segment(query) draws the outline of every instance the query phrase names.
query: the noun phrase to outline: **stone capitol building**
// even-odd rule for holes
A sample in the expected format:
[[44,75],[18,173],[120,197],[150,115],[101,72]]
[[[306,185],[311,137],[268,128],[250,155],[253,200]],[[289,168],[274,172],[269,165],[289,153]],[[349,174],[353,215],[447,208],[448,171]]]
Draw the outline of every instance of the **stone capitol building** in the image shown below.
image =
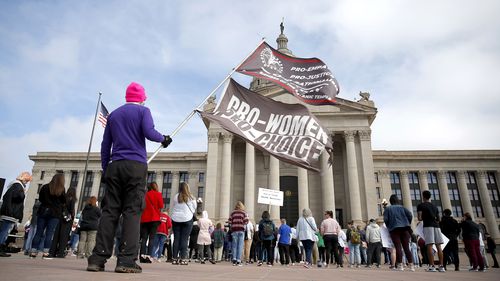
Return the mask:
[[[166,208],[169,208],[181,182],[187,182],[195,196],[204,199],[198,211],[207,210],[210,217],[214,222],[226,220],[237,201],[242,201],[252,221],[258,222],[263,211],[270,209],[271,217],[275,221],[284,216],[290,222],[296,222],[303,208],[310,208],[317,222],[322,221],[324,210],[334,210],[335,217],[344,228],[350,219],[357,223],[365,223],[371,218],[382,218],[383,200],[388,200],[391,194],[397,194],[405,206],[416,216],[416,207],[421,201],[421,192],[428,189],[432,194],[432,200],[440,210],[451,209],[454,217],[460,220],[464,212],[469,212],[477,222],[484,224],[488,232],[499,242],[500,203],[498,180],[500,176],[500,150],[454,150],[408,151],[373,150],[371,144],[371,125],[376,117],[377,109],[374,102],[368,93],[360,93],[360,100],[354,101],[338,98],[335,106],[306,106],[319,120],[332,137],[334,146],[334,164],[330,166],[324,152],[321,157],[321,172],[317,173],[282,162],[266,153],[259,151],[242,139],[226,131],[216,124],[203,120],[206,126],[208,142],[207,151],[199,152],[162,152],[150,163],[147,179],[148,183],[156,180],[162,193]],[[83,174],[87,154],[83,152],[40,152],[29,156],[33,163],[33,180],[26,199],[25,218],[28,218],[41,186],[49,181],[55,173],[64,173],[67,187],[74,187],[82,197],[77,203],[77,210],[81,210],[82,203],[90,196],[97,196],[100,201],[105,193],[105,184],[101,183],[102,173],[99,153],[91,153],[87,173]],[[295,97],[274,84],[254,77],[249,89],[284,103],[301,103]],[[284,191],[284,206],[270,206],[257,203],[258,188],[265,188]],[[282,32],[277,39],[278,51],[293,56],[287,45],[288,39]],[[214,104],[209,102],[205,105],[204,110],[213,110]]]

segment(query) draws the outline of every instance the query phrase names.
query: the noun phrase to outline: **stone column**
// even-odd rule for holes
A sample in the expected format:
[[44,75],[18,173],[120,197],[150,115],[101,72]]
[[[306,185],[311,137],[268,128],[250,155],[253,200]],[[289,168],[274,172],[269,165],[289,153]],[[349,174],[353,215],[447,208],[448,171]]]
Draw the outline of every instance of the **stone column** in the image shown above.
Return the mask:
[[255,159],[255,151],[254,146],[247,142],[246,144],[245,165],[245,173],[244,196],[244,203],[248,214],[251,219],[255,219]]
[[365,195],[365,208],[366,212],[363,214],[368,218],[373,218],[377,216],[377,199],[375,186],[376,186],[374,177],[373,158],[371,143],[371,130],[359,130],[358,133],[360,139],[361,157],[361,164],[363,171],[363,175],[362,180],[364,184],[364,190],[362,191]]
[[172,208],[173,204],[174,197],[178,192],[179,191],[180,177],[179,171],[173,171],[175,170],[171,171],[172,175],[171,191],[170,202],[170,208]]
[[354,131],[345,131],[344,133],[346,144],[347,160],[348,178],[349,190],[349,194],[351,213],[351,219],[356,223],[361,223],[362,221],[361,209],[360,196],[359,181],[358,176],[358,168],[355,148],[354,139]]
[[218,182],[218,171],[219,137],[220,133],[216,132],[209,132],[208,135],[207,165],[206,170],[206,176],[205,197],[204,204],[210,218],[218,218],[216,206],[216,198]]
[[233,135],[229,133],[223,133],[223,140],[222,163],[221,172],[222,176],[221,181],[220,204],[219,211],[219,216],[221,220],[226,220],[229,216],[231,210],[230,207],[231,177],[232,169],[231,165],[232,153],[232,143]]
[[321,164],[321,174],[320,172],[321,180],[323,208],[323,211],[328,210],[332,210],[335,215],[335,205],[334,184],[332,166],[328,164],[329,155],[326,151],[321,154],[320,158]]
[[91,192],[91,196],[95,196],[98,197],[99,187],[100,189],[100,183],[102,175],[102,172],[100,171],[92,171],[94,175],[94,177]]
[[302,210],[305,208],[309,208],[309,200],[308,193],[309,195],[308,182],[308,171],[303,168],[299,167],[297,168],[298,178],[298,193],[299,213],[299,217],[302,216]]
[[466,181],[466,171],[457,171],[458,183],[459,192],[463,210],[463,213],[470,213],[472,218],[474,219],[475,215],[473,211],[469,194]]
[[[279,168],[280,170],[279,160],[273,156],[271,155],[270,154],[269,161],[270,161],[269,168],[270,172],[269,179],[269,184],[268,182],[269,189],[276,190],[280,190],[280,173]],[[270,213],[271,219],[275,221],[279,221],[280,217],[280,206],[270,206]]]
[[421,171],[418,171],[420,191],[422,192],[426,190],[429,190],[427,177],[428,171],[424,170],[419,170]]
[[403,169],[400,173],[401,182],[402,196],[403,206],[413,213],[410,188],[409,186],[408,171],[404,170]]
[[451,200],[450,199],[449,195],[447,182],[446,177],[447,176],[446,171],[439,170],[438,173],[438,182],[441,200],[443,210],[448,209],[452,210]]
[[390,183],[390,179],[389,174],[390,176],[390,171],[386,170],[380,170],[379,173],[382,190],[382,194],[381,195],[382,199],[386,199],[387,202],[389,202],[389,199],[392,194],[391,184]]
[[68,171],[64,171],[65,187],[66,191],[67,191],[70,185],[71,181],[71,170],[66,170]]
[[487,186],[486,179],[487,174],[486,171],[478,171],[477,176],[478,174],[478,189],[480,194],[481,202],[486,221],[488,227],[488,231],[493,239],[500,239],[497,221],[496,220],[492,205],[491,200]]

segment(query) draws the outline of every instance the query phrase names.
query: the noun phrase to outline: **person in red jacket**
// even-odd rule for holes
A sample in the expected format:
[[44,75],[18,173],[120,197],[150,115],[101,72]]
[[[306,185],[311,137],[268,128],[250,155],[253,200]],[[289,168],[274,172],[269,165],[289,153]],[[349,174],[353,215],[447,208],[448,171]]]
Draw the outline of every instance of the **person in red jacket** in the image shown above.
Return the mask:
[[[160,218],[161,210],[163,207],[163,201],[162,194],[158,190],[158,186],[156,182],[152,182],[152,183],[148,185],[148,191],[145,196],[145,207],[142,214],[141,218],[140,235],[141,240],[140,257],[140,263],[151,263],[150,255],[151,257],[154,249],[153,244],[157,229],[160,224]],[[150,241],[147,248],[146,246],[148,239]]]
[[170,216],[169,218],[168,213],[169,212],[165,211],[160,214],[160,224],[157,229],[155,238],[153,246],[154,248],[152,256],[155,261],[158,261],[162,254],[166,239],[169,237],[169,230],[170,230],[172,226],[172,222]]

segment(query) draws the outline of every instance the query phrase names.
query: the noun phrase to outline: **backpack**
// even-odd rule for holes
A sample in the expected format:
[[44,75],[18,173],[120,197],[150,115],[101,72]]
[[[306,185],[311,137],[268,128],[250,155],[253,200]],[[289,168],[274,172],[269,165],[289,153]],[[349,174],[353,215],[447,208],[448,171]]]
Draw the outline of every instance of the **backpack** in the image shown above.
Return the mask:
[[360,244],[361,242],[361,237],[359,232],[355,230],[352,230],[351,233],[351,243],[354,244]]
[[274,233],[273,225],[271,221],[266,221],[264,222],[263,223],[263,228],[262,232],[264,236],[265,237],[269,237],[273,235]]

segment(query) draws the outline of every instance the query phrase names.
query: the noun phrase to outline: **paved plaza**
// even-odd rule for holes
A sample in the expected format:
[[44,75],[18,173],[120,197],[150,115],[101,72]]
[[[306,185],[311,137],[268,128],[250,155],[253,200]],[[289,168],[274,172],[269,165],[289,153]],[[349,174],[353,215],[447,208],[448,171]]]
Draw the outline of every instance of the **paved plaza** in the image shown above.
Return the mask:
[[469,272],[464,265],[459,272],[451,271],[444,273],[433,273],[425,272],[423,268],[418,268],[416,272],[405,271],[401,272],[395,272],[390,270],[385,266],[379,269],[373,268],[313,268],[307,269],[301,266],[294,266],[286,267],[279,265],[271,267],[263,266],[258,268],[255,264],[239,267],[234,267],[228,262],[214,265],[210,264],[200,264],[192,262],[187,266],[174,265],[166,263],[141,264],[144,273],[138,274],[123,274],[113,273],[116,261],[112,260],[106,264],[106,272],[86,272],[86,260],[78,260],[74,258],[43,260],[41,258],[31,259],[21,254],[15,254],[9,258],[0,258],[0,280],[20,281],[25,280],[69,280],[73,281],[106,280],[179,280],[186,281],[209,280],[219,281],[228,280],[264,280],[268,281],[277,280],[349,280],[372,281],[412,280],[427,281],[442,281],[446,280],[465,281],[500,280],[500,269],[491,269],[485,272]]

